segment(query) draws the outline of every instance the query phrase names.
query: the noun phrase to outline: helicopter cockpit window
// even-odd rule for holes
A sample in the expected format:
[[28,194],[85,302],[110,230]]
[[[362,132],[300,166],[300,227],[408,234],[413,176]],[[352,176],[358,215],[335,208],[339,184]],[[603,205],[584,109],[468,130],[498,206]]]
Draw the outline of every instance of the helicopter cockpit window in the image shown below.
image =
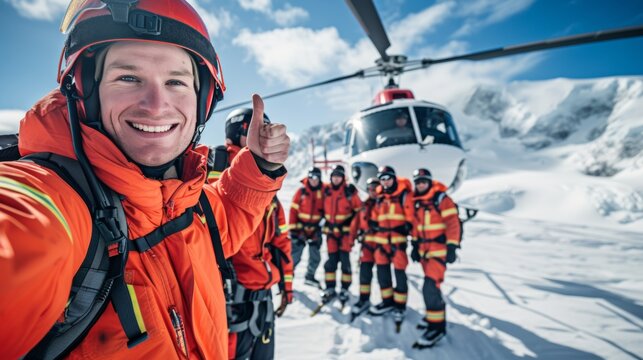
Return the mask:
[[353,149],[353,154],[357,154],[365,151],[389,146],[405,144],[415,144],[417,141],[410,116],[407,108],[400,109],[398,108],[378,112],[367,115],[362,118],[355,124],[354,129],[356,133]]
[[449,144],[461,146],[451,118],[450,114],[440,109],[429,107],[415,107],[415,112],[421,136],[421,144],[428,145],[434,143]]

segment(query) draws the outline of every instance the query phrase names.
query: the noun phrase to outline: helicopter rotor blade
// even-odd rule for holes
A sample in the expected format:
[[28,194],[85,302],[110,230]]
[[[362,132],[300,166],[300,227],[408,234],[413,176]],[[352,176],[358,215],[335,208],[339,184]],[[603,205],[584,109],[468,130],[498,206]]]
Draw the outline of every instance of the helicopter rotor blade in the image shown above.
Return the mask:
[[[346,80],[357,77],[369,77],[373,75],[367,75],[367,71],[371,69],[363,69],[365,70],[360,70],[352,74],[345,75],[314,83],[278,92],[263,96],[261,98],[265,100],[276,97],[311,88],[319,86],[327,85],[333,83]],[[222,112],[228,110],[229,110],[252,103],[252,100],[248,100],[223,107],[215,110],[214,113]]]
[[[636,26],[588,33],[551,39],[547,40],[504,47],[487,50],[468,54],[455,56],[439,59],[421,59],[422,69],[435,64],[454,61],[465,60],[478,61],[519,54],[555,48],[612,40],[641,36],[643,35],[643,24]],[[413,65],[419,63],[416,61],[409,61],[408,64]],[[417,70],[417,68],[406,70],[405,71]]]
[[373,0],[345,0],[351,10],[370,39],[384,61],[387,61],[389,57],[386,53],[386,51],[391,45],[378,13],[372,1]]

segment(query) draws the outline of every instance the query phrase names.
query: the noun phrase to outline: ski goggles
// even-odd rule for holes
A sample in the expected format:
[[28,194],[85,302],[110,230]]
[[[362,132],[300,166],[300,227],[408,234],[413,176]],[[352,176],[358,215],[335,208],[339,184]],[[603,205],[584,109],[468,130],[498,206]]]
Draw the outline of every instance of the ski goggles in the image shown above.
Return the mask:
[[378,177],[381,181],[385,181],[393,179],[394,177],[393,175],[386,173],[378,176]]

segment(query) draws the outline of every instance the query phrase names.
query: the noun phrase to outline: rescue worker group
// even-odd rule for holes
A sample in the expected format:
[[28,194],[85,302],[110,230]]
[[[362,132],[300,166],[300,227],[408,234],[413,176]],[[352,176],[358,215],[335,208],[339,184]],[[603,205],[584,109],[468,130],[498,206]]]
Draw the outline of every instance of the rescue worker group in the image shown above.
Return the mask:
[[[311,317],[328,305],[328,311],[342,311],[348,305],[347,321],[354,322],[361,316],[391,316],[399,333],[406,309],[408,290],[406,271],[410,259],[421,266],[425,275],[422,290],[426,311],[413,347],[421,349],[433,346],[447,334],[445,304],[440,290],[448,264],[455,262],[463,230],[457,206],[447,194],[447,187],[432,178],[430,170],[419,165],[411,180],[399,177],[391,166],[383,166],[367,183],[367,196],[348,183],[343,165],[333,166],[326,184],[320,169],[311,166],[291,202],[288,219],[276,195],[288,173],[284,166],[291,144],[284,125],[270,121],[260,96],[253,95],[253,107],[234,110],[225,119],[225,146],[210,147],[199,144],[201,133],[226,89],[219,60],[203,20],[187,0],[72,0],[60,26],[66,38],[58,69],[58,87],[38,101],[21,119],[17,143],[0,150],[0,319],[0,354],[7,359],[103,358],[126,359],[273,359],[275,355],[275,320],[286,312],[288,305],[307,296],[302,292],[293,298],[293,274],[307,246],[309,257],[303,284],[320,291],[320,300]],[[327,252],[322,283],[316,277],[324,241]],[[360,247],[359,265],[355,269],[349,256],[355,245]],[[359,271],[359,294],[350,295],[354,271]],[[370,296],[375,272],[381,299]],[[272,287],[279,288],[279,305],[273,305]]]

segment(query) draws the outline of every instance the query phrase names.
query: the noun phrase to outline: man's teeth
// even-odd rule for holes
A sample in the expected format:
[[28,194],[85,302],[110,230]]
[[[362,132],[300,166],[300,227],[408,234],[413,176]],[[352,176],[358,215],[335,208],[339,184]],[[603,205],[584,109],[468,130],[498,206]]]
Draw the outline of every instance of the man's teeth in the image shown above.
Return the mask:
[[145,132],[149,132],[156,133],[165,132],[171,129],[172,125],[154,126],[142,125],[144,124],[131,123],[132,126],[137,129]]

